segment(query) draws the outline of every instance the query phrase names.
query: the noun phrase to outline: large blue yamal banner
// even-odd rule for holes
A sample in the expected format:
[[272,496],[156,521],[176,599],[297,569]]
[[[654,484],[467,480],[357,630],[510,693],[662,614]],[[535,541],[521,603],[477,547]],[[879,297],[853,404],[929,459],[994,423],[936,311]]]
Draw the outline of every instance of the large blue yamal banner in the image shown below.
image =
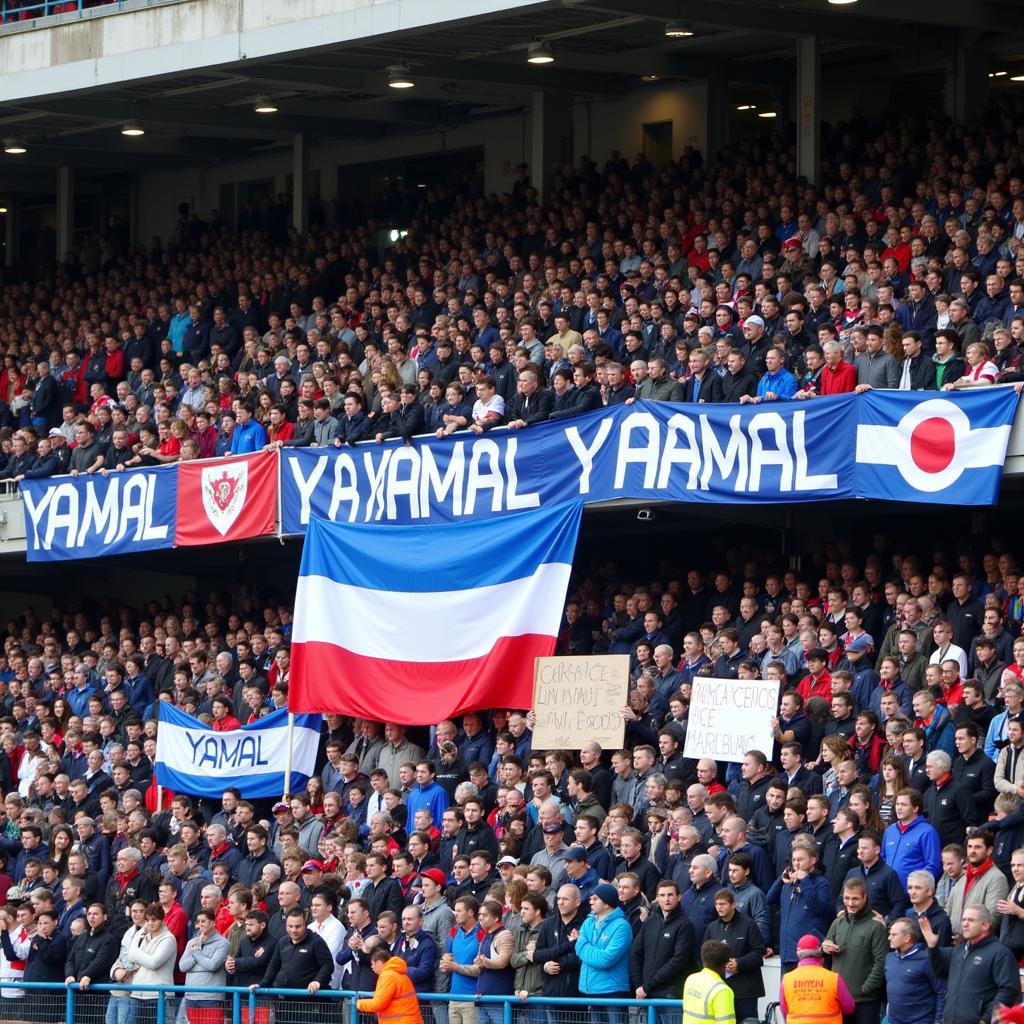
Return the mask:
[[410,445],[391,443],[330,450],[284,448],[281,472],[283,534],[303,534],[311,514],[334,521],[395,523],[446,522],[485,517],[581,499],[588,504],[620,499],[732,503],[785,503],[864,498],[965,505],[994,504],[1018,396],[1010,387],[955,394],[881,391],[800,401],[741,405],[690,405],[639,402],[567,420],[549,421],[525,429],[418,439]]

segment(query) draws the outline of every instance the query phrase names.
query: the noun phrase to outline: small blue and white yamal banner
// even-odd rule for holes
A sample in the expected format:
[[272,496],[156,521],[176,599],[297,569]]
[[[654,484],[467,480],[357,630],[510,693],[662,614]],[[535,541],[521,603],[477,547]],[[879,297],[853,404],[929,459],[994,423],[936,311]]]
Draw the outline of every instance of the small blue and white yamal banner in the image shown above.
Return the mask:
[[19,487],[24,501],[28,561],[58,561],[146,551],[172,547],[174,542],[178,483],[177,465],[136,469],[130,472],[71,476],[21,481]]
[[1011,387],[993,387],[958,393],[955,400],[944,392],[928,398],[922,393],[874,390],[859,397],[856,458],[858,496],[940,504],[985,505],[997,502],[1001,474],[1017,404],[1016,392]]
[[[281,709],[237,730],[219,733],[195,718],[164,702],[159,705],[159,724],[155,771],[158,784],[183,794],[220,799],[226,787],[236,787],[246,800],[282,796],[288,760],[288,710]],[[291,789],[294,793],[303,790],[308,779],[314,772],[322,721],[321,715],[295,715],[292,741]]]

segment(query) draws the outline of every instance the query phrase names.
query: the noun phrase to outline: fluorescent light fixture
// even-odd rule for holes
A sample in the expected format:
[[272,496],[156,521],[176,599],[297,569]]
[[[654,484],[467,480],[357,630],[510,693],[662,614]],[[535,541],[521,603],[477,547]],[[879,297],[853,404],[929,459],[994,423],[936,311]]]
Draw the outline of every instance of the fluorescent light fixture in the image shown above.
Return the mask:
[[748,111],[756,109],[756,105],[752,104],[741,104],[736,107],[736,111]]
[[762,111],[757,116],[764,119],[773,119],[777,117],[777,113],[774,111]]
[[851,5],[859,1],[857,0],[828,0],[828,3],[833,6],[844,6]]
[[659,80],[659,76],[656,74],[641,75],[641,81],[646,82],[654,82]]
[[121,135],[132,137],[138,137],[145,134],[145,130],[141,122],[135,119],[131,119],[124,124],[121,130]]
[[665,24],[664,31],[664,35],[669,38],[686,38],[691,37],[695,34],[689,22],[683,21],[670,21]]
[[253,109],[255,113],[266,115],[277,113],[279,109],[277,103],[267,96],[262,96],[257,98],[254,104]]
[[528,49],[527,62],[536,65],[543,65],[553,63],[555,59],[554,55],[549,46],[540,40],[536,40],[530,43]]
[[1012,76],[1011,75],[1010,80],[1016,82],[1024,82],[1024,74]]
[[20,155],[27,152],[27,147],[23,139],[14,137],[4,138],[3,145],[3,152],[10,155]]
[[395,89],[406,89],[414,87],[415,83],[412,78],[408,67],[404,65],[394,65],[388,68],[388,86]]
[[9,209],[5,206],[0,205],[0,215],[7,214]]

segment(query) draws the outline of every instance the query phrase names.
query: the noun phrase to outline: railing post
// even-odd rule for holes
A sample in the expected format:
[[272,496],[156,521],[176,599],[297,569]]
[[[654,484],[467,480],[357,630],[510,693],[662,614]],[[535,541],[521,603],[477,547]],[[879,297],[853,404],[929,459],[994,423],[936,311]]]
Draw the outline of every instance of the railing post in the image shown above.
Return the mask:
[[[349,1012],[350,1024],[358,1024],[357,993],[353,990],[353,997],[350,1002]],[[255,1024],[255,1022],[251,1022],[251,1024]]]
[[249,1024],[255,1024],[256,1016],[256,990],[250,989],[248,996]]
[[510,997],[506,997],[503,1004],[503,1024],[512,1024],[513,1015],[512,1014],[512,1002]]
[[654,1005],[647,1005],[647,1012],[648,1024],[656,1024],[656,1009]]
[[[240,1024],[241,1018],[241,994],[236,991],[232,993],[232,1024]],[[250,1013],[250,1022],[254,1021],[255,1017],[254,1013]]]
[[166,998],[164,994],[160,993],[157,998],[156,1003],[156,1024],[165,1024],[166,1018]]
[[74,1024],[75,994],[75,985],[69,985],[66,992],[65,1007],[66,1020],[67,1024]]

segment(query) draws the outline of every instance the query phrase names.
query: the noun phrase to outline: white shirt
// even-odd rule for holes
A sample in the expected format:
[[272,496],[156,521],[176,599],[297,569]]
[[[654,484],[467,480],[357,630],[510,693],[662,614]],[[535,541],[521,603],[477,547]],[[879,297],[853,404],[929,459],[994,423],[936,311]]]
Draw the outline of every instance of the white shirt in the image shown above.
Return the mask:
[[944,650],[938,648],[931,654],[928,664],[941,664],[942,661],[949,660],[955,660],[959,663],[960,669],[960,678],[965,679],[969,678],[967,656],[964,650],[958,646],[951,643]]
[[336,959],[343,947],[348,935],[346,927],[335,917],[331,914],[322,924],[313,919],[309,925],[309,930],[319,935],[324,940],[331,952],[331,956],[334,967],[330,984],[330,989],[340,989],[344,967],[337,964]]

